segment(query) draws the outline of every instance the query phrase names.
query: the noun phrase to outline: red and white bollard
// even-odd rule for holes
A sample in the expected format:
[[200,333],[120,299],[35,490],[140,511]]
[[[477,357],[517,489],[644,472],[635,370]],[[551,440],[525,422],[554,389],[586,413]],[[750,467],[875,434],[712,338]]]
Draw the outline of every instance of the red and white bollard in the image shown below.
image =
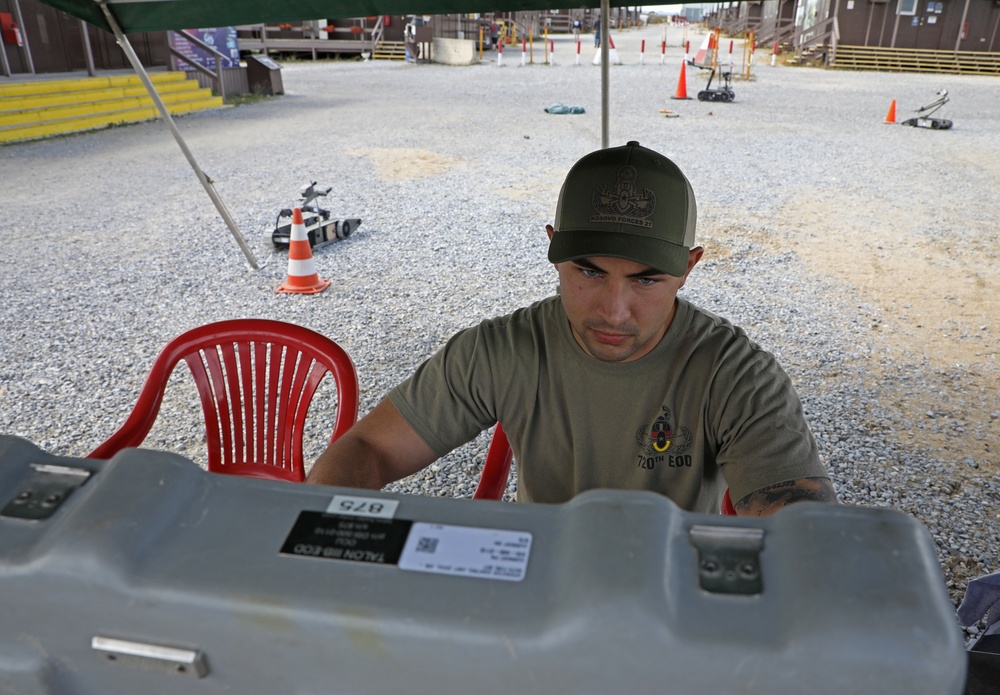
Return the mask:
[[664,66],[665,60],[665,56],[666,42],[664,39],[661,43],[661,59],[660,64]]
[[581,44],[580,40],[578,40],[576,46],[576,65],[580,65]]
[[555,65],[554,56],[554,40],[550,39],[549,44],[549,65]]
[[778,52],[778,43],[775,39],[773,46],[772,54],[771,59],[771,66],[776,66],[776,59]]
[[498,52],[497,63],[498,67],[502,67],[503,49],[503,45],[504,43],[502,39],[498,41],[497,48]]
[[641,42],[640,57],[640,65],[644,64],[645,42],[644,38]]
[[521,63],[522,67],[526,65],[527,56],[527,52],[526,39],[522,39],[522,44]]

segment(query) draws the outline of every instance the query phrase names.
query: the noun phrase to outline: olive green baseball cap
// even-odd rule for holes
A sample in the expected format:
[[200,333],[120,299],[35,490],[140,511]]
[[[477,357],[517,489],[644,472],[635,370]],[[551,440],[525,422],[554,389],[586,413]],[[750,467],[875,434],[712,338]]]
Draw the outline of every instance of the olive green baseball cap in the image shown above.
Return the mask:
[[689,251],[695,242],[696,204],[692,187],[677,165],[666,157],[631,140],[624,146],[598,150],[583,157],[569,170],[559,195],[548,256],[549,262],[556,263],[588,257],[616,257],[631,260],[680,278],[687,270]]

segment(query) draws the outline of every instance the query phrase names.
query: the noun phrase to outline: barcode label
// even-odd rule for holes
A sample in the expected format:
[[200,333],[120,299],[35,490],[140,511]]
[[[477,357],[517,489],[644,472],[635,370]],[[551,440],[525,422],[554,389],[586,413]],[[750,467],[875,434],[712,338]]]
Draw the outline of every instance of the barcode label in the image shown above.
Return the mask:
[[435,553],[438,545],[439,539],[435,538],[422,537],[418,541],[414,552],[431,554]]
[[399,568],[404,570],[508,581],[520,581],[524,579],[530,554],[532,534],[527,532],[414,522],[398,563]]

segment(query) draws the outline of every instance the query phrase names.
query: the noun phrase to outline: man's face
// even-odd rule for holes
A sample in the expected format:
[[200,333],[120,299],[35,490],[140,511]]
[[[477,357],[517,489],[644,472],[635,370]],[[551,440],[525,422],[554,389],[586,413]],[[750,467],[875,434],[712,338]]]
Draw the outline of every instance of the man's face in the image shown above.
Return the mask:
[[682,278],[671,276],[630,260],[607,257],[594,257],[555,264],[559,275],[561,299],[575,338],[582,348],[591,356],[602,361],[617,363],[637,360],[652,350],[664,335],[674,316],[676,295],[704,251],[701,247],[695,247],[690,252],[687,270]]

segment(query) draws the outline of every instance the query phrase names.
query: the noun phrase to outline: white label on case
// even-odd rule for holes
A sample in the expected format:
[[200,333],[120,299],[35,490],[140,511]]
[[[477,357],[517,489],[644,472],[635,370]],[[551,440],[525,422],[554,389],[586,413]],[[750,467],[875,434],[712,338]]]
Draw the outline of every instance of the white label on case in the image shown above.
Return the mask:
[[401,555],[398,565],[400,569],[413,571],[507,581],[521,581],[525,577],[532,541],[532,534],[528,532],[457,526],[414,522]]

